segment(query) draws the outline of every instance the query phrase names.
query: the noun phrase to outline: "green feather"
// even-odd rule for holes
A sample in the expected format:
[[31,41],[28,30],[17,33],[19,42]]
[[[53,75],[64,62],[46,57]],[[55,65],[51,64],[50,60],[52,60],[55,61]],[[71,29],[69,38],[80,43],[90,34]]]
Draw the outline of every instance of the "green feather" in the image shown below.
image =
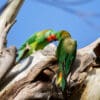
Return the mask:
[[[53,30],[44,30],[39,32],[38,32],[34,34],[25,41],[25,43],[23,43],[21,47],[18,49],[18,53],[17,62],[18,62],[22,59],[27,57],[35,51],[41,49],[42,49],[48,44],[50,43],[46,40],[48,36],[52,35],[50,34],[54,34],[57,33]],[[23,54],[28,44],[29,48],[29,51],[26,53],[25,53],[24,57]]]
[[28,45],[29,43],[29,45],[36,41],[42,41],[44,38],[45,33],[49,30],[42,30],[44,31],[37,32],[33,34],[31,34],[33,35],[29,37],[25,42],[26,43],[23,43],[21,47],[20,46],[19,50],[25,48],[27,43]]
[[[62,79],[60,85],[60,86],[63,92],[67,85],[66,80],[66,79],[70,71],[71,66],[74,61],[76,56],[77,42],[74,40],[70,38],[72,37],[66,37],[61,39],[57,48],[57,52],[56,53],[58,61],[59,71],[60,72],[64,73],[62,75]],[[58,78],[59,80],[59,77]]]

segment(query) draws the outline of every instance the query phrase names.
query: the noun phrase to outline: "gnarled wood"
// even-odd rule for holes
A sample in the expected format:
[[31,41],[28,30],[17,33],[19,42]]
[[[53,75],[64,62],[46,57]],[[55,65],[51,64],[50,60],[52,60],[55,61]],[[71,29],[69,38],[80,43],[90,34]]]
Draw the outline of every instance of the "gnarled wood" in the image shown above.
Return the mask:
[[24,0],[12,0],[7,6],[4,10],[0,16],[0,83],[1,85],[2,80],[6,75],[12,67],[14,65],[16,56],[16,48],[13,46],[9,48],[6,47],[6,42],[7,34],[10,29],[15,22],[15,18],[18,12],[18,11],[22,4]]
[[[32,99],[47,100],[48,98],[53,99],[62,100],[64,99],[62,94],[60,90],[58,88],[58,95],[54,88],[52,84],[52,79],[54,75],[54,73],[46,68],[50,67],[55,73],[58,69],[57,64],[55,57],[55,47],[51,45],[50,45],[45,48],[48,48],[41,51],[39,51],[32,55],[30,56],[34,59],[30,60],[32,61],[29,65],[27,62],[26,65],[28,64],[28,67],[22,68],[23,70],[21,71],[20,69],[20,72],[8,85],[4,87],[0,93],[0,98],[2,98],[2,100],[7,100],[8,97],[9,99],[10,100],[23,100]],[[76,100],[91,100],[93,94],[95,94],[94,98],[94,100],[99,100],[100,97],[99,92],[100,94],[99,83],[99,78],[100,68],[94,64],[96,64],[96,58],[100,56],[99,55],[95,55],[94,49],[99,49],[100,45],[99,47],[100,41],[96,40],[99,42],[94,42],[93,48],[91,47],[92,49],[88,49],[83,55],[83,51],[81,55],[81,50],[83,49],[79,49],[77,55],[75,62],[73,66],[72,73],[69,85],[69,88],[71,92],[70,96],[68,96],[69,100],[75,100],[76,97]],[[30,57],[28,59],[17,65],[18,66],[23,67],[24,62],[28,61],[28,60]],[[91,56],[92,53],[89,52],[89,50],[93,50],[95,56]],[[20,67],[17,67],[12,70],[17,70],[10,73],[15,72],[19,69],[18,68]],[[95,88],[95,86],[98,86],[98,88]],[[88,47],[84,49],[86,49],[89,47],[87,46]],[[13,74],[8,74],[11,75]],[[52,89],[52,93],[51,91]],[[91,93],[90,91],[91,89]],[[51,48],[53,49],[50,49]],[[95,57],[95,60],[94,58]],[[92,84],[93,83],[95,84]],[[95,90],[95,93],[94,92]]]

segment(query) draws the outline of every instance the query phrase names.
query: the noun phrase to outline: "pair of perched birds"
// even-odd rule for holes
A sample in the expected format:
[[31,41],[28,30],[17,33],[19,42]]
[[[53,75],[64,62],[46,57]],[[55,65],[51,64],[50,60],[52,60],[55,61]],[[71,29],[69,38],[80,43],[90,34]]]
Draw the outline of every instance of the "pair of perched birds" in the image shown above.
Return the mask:
[[48,44],[51,42],[56,40],[60,42],[59,43],[57,47],[56,55],[57,57],[59,70],[58,71],[56,79],[55,84],[60,87],[62,91],[66,91],[65,90],[67,86],[67,84],[66,80],[68,75],[70,71],[70,68],[75,59],[76,55],[77,44],[76,40],[72,39],[70,34],[66,31],[62,30],[61,31],[57,31],[57,32],[53,30],[45,30],[38,32],[34,34],[19,48],[18,53],[17,61],[19,61],[26,57],[27,57],[31,54],[37,50],[42,49]]
[[[17,61],[18,62],[23,59],[27,57],[37,50],[42,49],[48,44],[51,42],[56,40],[59,41],[59,44],[57,48],[56,55],[58,60],[59,72],[57,73],[56,84],[57,85],[61,87],[61,88],[63,92],[66,88],[66,79],[70,71],[70,68],[75,59],[76,56],[77,42],[71,38],[71,36],[68,32],[63,30],[61,31],[57,31],[57,32],[53,30],[44,30],[39,32],[38,32],[32,35],[18,50],[18,54]],[[12,2],[12,0],[8,0],[8,2],[1,7],[0,10],[0,15],[4,9]]]

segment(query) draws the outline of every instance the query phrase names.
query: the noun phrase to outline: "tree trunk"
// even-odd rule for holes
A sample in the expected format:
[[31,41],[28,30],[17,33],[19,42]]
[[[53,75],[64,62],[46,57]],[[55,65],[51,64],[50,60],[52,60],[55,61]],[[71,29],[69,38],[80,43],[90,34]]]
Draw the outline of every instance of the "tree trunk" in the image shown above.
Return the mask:
[[12,0],[7,6],[4,10],[0,16],[0,82],[1,84],[2,80],[7,74],[11,69],[15,63],[16,53],[16,48],[13,46],[12,46],[8,48],[6,46],[7,43],[6,42],[7,34],[10,29],[15,22],[15,18],[19,9],[21,6],[24,0]]

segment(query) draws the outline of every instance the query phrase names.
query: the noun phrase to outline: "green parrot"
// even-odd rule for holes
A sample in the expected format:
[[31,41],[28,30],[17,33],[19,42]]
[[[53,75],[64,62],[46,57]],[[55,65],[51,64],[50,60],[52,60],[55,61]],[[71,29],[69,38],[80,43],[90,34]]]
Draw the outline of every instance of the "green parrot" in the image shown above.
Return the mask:
[[27,57],[33,53],[37,50],[42,49],[48,44],[53,41],[56,40],[56,32],[54,30],[48,29],[50,30],[43,30],[39,32],[37,32],[27,39],[23,45],[22,43],[22,45],[18,50],[18,56],[16,62],[18,62],[23,59]]
[[66,91],[67,85],[67,81],[66,80],[70,71],[71,65],[72,65],[74,61],[76,56],[77,44],[76,40],[74,40],[72,39],[70,34],[66,31],[62,30],[64,31],[60,31],[60,34],[58,34],[59,44],[57,48],[56,54],[58,62],[58,67],[59,67],[55,82],[57,87],[58,86],[61,88],[62,92]]

